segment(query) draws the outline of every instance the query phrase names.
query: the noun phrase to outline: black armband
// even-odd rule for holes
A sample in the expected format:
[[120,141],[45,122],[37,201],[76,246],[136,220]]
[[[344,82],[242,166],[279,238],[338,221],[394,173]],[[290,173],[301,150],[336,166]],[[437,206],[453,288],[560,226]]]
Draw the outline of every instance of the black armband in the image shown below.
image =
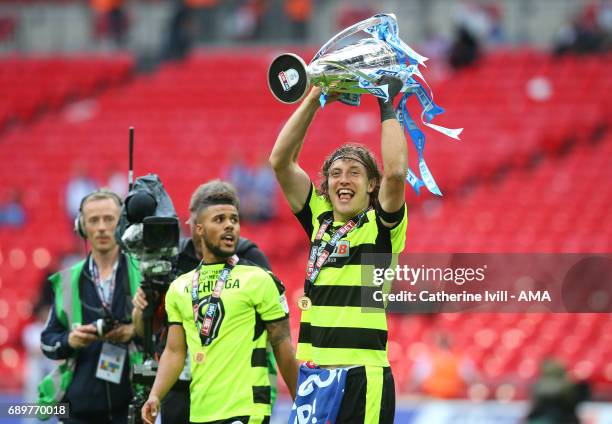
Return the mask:
[[262,320],[264,324],[270,324],[286,320],[289,318],[289,314],[286,313],[284,316],[270,320]]
[[388,223],[394,223],[400,221],[403,217],[405,208],[405,204],[404,203],[400,209],[396,211],[391,213],[384,211],[380,205],[377,208],[378,216],[383,220]]

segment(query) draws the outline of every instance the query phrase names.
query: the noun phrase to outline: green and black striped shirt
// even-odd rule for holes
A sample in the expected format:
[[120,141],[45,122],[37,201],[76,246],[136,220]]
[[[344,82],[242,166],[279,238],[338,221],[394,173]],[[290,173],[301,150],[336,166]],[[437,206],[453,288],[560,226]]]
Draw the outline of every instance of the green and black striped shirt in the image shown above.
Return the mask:
[[[363,254],[380,254],[376,257],[401,253],[405,245],[407,222],[406,208],[404,207],[399,221],[394,228],[385,227],[380,220],[378,210],[370,210],[361,224],[345,235],[338,243],[333,253],[322,268],[310,294],[312,306],[308,311],[302,311],[296,358],[306,361],[312,361],[320,365],[356,365],[389,366],[387,355],[387,322],[382,301],[372,307],[372,300],[363,305],[365,299],[373,300],[373,292],[381,289],[364,280],[364,258],[374,258]],[[312,241],[322,223],[333,216],[331,203],[322,196],[312,186],[303,209],[295,215]],[[329,241],[331,234],[345,223],[335,221],[323,238],[323,243]],[[370,264],[372,271],[375,264]]]

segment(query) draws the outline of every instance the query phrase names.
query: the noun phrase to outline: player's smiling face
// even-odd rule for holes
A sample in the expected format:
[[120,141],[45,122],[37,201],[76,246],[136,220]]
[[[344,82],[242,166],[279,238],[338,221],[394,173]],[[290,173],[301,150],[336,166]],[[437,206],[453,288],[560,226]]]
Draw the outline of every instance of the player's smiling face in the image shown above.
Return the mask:
[[328,175],[328,195],[333,207],[335,221],[346,221],[359,213],[368,207],[370,199],[369,195],[374,189],[374,182],[367,179],[367,172],[363,164],[357,161],[350,159],[338,159],[331,164]]

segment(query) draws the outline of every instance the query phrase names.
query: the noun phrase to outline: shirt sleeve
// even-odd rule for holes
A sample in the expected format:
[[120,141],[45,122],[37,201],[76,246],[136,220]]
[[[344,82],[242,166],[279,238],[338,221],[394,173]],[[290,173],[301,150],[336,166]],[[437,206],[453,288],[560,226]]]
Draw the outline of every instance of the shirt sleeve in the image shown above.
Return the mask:
[[404,250],[405,246],[407,226],[408,219],[407,216],[407,208],[404,204],[403,210],[403,214],[401,219],[390,231],[391,242],[392,248],[392,253],[400,253]]
[[311,184],[310,190],[303,208],[295,214],[296,217],[311,240],[315,228],[318,226],[318,217],[324,212],[332,210],[331,204],[322,196],[318,194],[312,182]]
[[264,322],[271,322],[286,319],[289,315],[289,310],[285,294],[285,288],[279,279],[273,273],[265,271],[261,273],[260,282],[257,286],[257,290],[255,290],[253,299],[256,311]]
[[56,308],[54,303],[50,310],[46,325],[41,334],[41,348],[44,355],[53,360],[65,359],[72,355],[74,351],[68,344],[69,331],[65,328],[56,315]]
[[181,324],[182,326],[183,320],[182,315],[179,307],[180,293],[179,286],[180,280],[175,280],[171,285],[166,295],[165,300],[165,307],[167,316],[168,324]]

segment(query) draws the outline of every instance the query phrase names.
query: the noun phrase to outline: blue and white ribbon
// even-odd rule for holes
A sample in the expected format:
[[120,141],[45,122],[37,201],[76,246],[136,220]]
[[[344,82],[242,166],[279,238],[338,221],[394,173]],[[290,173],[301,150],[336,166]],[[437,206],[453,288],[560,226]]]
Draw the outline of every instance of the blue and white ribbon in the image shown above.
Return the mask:
[[406,100],[412,95],[408,92],[401,100],[396,111],[398,119],[410,136],[418,154],[419,170],[422,181],[409,169],[409,173],[407,176],[407,181],[413,188],[418,195],[420,192],[420,187],[425,185],[431,193],[441,196],[442,194],[426,164],[424,157],[425,139],[425,135],[422,130],[418,127],[410,116],[406,111]]
[[[428,190],[434,194],[441,196],[442,194],[424,159],[425,135],[417,126],[410,116],[406,106],[406,101],[414,93],[422,109],[421,118],[421,123],[426,126],[451,138],[458,140],[463,128],[452,129],[431,123],[436,116],[442,114],[444,110],[433,102],[433,93],[419,69],[419,64],[426,67],[425,63],[428,59],[418,53],[406,44],[399,38],[397,20],[393,14],[380,14],[358,23],[336,35],[321,48],[315,57],[315,59],[329,49],[332,44],[347,36],[361,30],[365,31],[374,37],[386,42],[395,52],[400,65],[377,70],[368,74],[367,79],[357,74],[359,87],[386,101],[388,97],[388,85],[377,85],[371,81],[377,81],[384,75],[391,75],[403,81],[402,89],[403,95],[396,110],[397,117],[404,129],[410,136],[418,154],[418,165],[420,178],[409,168],[406,179],[418,195],[422,186],[426,186]],[[359,105],[359,94],[341,96],[339,100],[348,105]],[[327,93],[323,93],[320,99],[322,107],[327,99]]]
[[[424,65],[427,58],[419,54],[403,42],[398,35],[397,21],[393,15],[375,15],[381,19],[381,23],[365,30],[373,36],[385,41],[395,50],[398,60],[401,64],[407,60],[409,65],[402,70],[406,73],[399,78],[405,83],[402,89],[404,93],[396,110],[398,119],[410,136],[418,153],[419,171],[421,179],[409,168],[407,175],[407,181],[418,195],[421,186],[425,185],[431,193],[441,196],[442,194],[424,159],[425,135],[416,125],[410,116],[406,106],[407,100],[411,95],[415,94],[422,108],[421,121],[424,125],[449,137],[459,140],[459,136],[463,129],[451,129],[431,123],[435,116],[442,114],[445,110],[434,103],[432,93],[425,79],[419,70],[418,65]],[[413,76],[418,77],[422,82],[418,82]],[[424,83],[429,90],[429,94],[423,85]]]
[[428,59],[428,58],[419,54],[403,42],[399,37],[397,22],[396,18],[394,14],[380,14],[373,17],[378,18],[382,22],[378,24],[365,29],[364,31],[379,39],[387,42],[399,55],[400,62],[404,62],[407,56],[412,64],[415,62],[426,67],[425,63]]

